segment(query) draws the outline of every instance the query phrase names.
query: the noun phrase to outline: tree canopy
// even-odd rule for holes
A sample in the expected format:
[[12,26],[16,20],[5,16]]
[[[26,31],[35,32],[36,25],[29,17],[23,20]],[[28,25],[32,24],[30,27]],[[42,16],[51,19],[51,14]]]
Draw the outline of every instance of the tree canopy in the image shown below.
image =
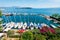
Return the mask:
[[[0,19],[2,16],[2,11],[0,9]],[[0,31],[2,31],[2,29],[3,29],[1,25],[0,26]],[[0,24],[2,24],[2,21],[0,21]]]
[[0,18],[2,15],[2,11],[0,9]]
[[60,15],[56,13],[57,14],[53,14],[52,17],[59,18],[60,18]]

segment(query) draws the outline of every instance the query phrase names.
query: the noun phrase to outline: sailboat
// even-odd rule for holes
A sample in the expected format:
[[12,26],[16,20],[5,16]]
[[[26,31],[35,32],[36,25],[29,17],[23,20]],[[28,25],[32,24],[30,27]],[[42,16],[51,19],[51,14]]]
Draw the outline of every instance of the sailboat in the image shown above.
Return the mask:
[[18,23],[15,23],[14,29],[15,28],[19,27],[18,26]]
[[18,29],[21,29],[21,23],[18,23]]
[[53,27],[53,28],[57,28],[55,25],[51,24],[49,25]]
[[27,25],[26,21],[23,26],[23,29],[26,29]]
[[36,23],[34,23],[34,28],[38,29],[38,27]]
[[30,25],[31,26],[35,25],[31,22]]
[[41,24],[42,27],[46,26],[48,26],[44,23]]
[[27,25],[27,29],[31,28],[30,27],[30,23],[28,21]]
[[30,25],[30,29],[33,30],[34,29],[33,25],[34,25],[31,21]]
[[6,26],[6,28],[8,28],[10,24],[11,23],[7,23]]
[[37,25],[39,30],[40,29],[42,28],[41,24],[38,23]]
[[23,22],[19,23],[22,25],[20,25],[22,30],[23,26]]
[[10,24],[10,28],[13,28],[15,24],[16,23],[12,22]]

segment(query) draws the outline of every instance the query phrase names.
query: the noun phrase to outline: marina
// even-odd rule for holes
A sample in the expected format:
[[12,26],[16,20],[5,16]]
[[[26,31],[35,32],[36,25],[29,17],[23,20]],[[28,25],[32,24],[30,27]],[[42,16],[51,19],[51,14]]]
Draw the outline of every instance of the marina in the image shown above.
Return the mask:
[[58,25],[60,24],[54,23],[54,21],[50,21],[54,19],[49,20],[51,19],[49,18],[51,17],[40,14],[39,15],[37,14],[31,14],[25,13],[22,15],[23,14],[19,14],[15,13],[17,14],[13,14],[9,13],[11,14],[7,13],[9,14],[4,14],[2,17],[3,21],[4,20],[2,25],[4,28],[4,32],[5,32],[12,29],[32,29],[30,30],[36,29],[40,29],[45,26],[55,28],[60,27]]
[[0,0],[0,40],[60,40],[60,0]]

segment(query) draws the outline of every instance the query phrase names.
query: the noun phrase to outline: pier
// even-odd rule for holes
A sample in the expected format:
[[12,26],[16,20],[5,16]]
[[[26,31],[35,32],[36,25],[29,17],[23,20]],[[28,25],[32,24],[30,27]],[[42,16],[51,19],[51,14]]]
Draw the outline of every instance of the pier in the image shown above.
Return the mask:
[[53,20],[55,24],[56,23],[60,23],[60,20],[57,19],[50,16],[44,15],[39,15],[47,19],[48,20]]

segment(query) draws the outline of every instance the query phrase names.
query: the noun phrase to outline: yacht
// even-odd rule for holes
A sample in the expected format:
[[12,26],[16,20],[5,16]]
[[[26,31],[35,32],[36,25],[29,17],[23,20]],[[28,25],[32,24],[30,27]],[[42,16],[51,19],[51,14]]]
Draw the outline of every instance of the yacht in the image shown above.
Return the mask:
[[24,27],[23,25],[22,29],[26,29],[25,25]]
[[33,30],[34,29],[33,25],[34,25],[31,21],[30,25],[30,29]]
[[27,23],[27,29],[29,29],[30,25],[30,23]]
[[42,27],[47,26],[45,27],[50,27],[50,26],[44,23],[41,24]]
[[37,30],[38,28],[38,27],[36,23],[34,23],[34,26]]
[[7,31],[11,30],[11,28],[7,28],[3,30],[3,32],[7,32]]
[[10,28],[13,28],[15,24],[16,23],[12,22],[10,24]]
[[4,19],[0,18],[0,22],[1,21]]
[[51,24],[49,25],[53,27],[53,28],[57,28],[55,25]]
[[6,26],[6,23],[4,23],[0,25],[4,26],[2,27]]
[[23,28],[23,22],[20,23],[21,28]]
[[42,23],[41,26],[43,27],[44,26],[48,26],[44,23]]
[[31,22],[30,25],[31,26],[35,25]]
[[35,28],[33,27],[29,28],[32,30]]
[[19,27],[18,26],[18,23],[15,23],[14,29],[15,28]]
[[18,28],[21,29],[21,23],[18,23]]
[[42,28],[41,24],[38,23],[37,25],[39,30],[40,29]]
[[5,27],[8,28],[10,25],[10,23],[7,23]]
[[60,28],[60,25],[57,26]]
[[26,29],[27,25],[26,21],[23,25],[23,29]]
[[24,26],[27,27],[27,23],[25,21]]

